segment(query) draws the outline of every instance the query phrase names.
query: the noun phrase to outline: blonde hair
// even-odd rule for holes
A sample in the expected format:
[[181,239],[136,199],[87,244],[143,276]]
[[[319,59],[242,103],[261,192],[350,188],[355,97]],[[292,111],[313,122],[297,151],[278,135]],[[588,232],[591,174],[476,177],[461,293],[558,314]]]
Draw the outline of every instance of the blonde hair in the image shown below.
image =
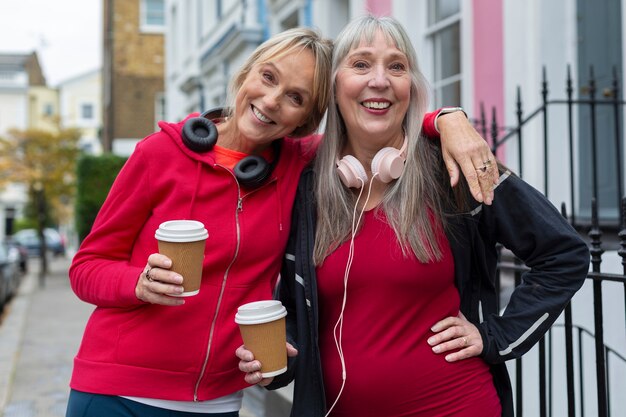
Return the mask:
[[230,84],[228,102],[229,116],[234,113],[235,97],[253,67],[258,64],[266,63],[292,53],[296,53],[303,50],[310,50],[315,58],[315,67],[313,83],[313,97],[314,107],[306,121],[291,134],[291,136],[300,137],[313,133],[318,127],[328,106],[330,87],[330,66],[332,54],[332,41],[322,37],[318,31],[310,28],[292,28],[276,34],[258,46],[235,75]]
[[405,257],[410,250],[422,262],[440,259],[441,253],[437,239],[437,229],[444,224],[441,197],[442,188],[441,181],[437,176],[437,157],[422,142],[428,139],[421,137],[421,123],[428,105],[428,84],[418,67],[416,53],[404,29],[394,18],[365,16],[349,23],[335,40],[332,65],[332,87],[325,132],[315,163],[316,179],[315,190],[317,201],[317,224],[313,257],[316,265],[321,264],[326,257],[351,235],[352,211],[357,202],[354,194],[342,184],[336,172],[336,163],[346,143],[345,126],[336,102],[336,75],[341,63],[351,50],[362,42],[372,42],[378,32],[384,34],[408,59],[411,74],[410,103],[403,121],[403,128],[408,140],[407,157],[402,176],[386,190],[382,203],[382,208],[390,225],[393,229]]

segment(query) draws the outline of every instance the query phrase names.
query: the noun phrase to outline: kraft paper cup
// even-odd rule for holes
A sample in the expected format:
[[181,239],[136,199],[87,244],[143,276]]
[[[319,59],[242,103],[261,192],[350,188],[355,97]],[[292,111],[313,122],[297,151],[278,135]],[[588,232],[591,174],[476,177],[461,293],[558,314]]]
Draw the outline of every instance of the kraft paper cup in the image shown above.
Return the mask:
[[279,375],[287,370],[286,334],[285,319],[287,311],[280,301],[272,300],[266,300],[245,304],[239,307],[234,320],[239,326],[245,347],[253,353],[255,357],[261,364],[261,373],[264,378]]
[[170,295],[184,297],[198,294],[200,287],[205,246],[206,239],[208,238],[208,233],[201,222],[190,220],[173,220],[162,223],[156,231],[155,236],[158,242],[159,252],[171,259],[172,265],[171,270],[180,274],[183,278],[184,293],[180,294],[172,294]]

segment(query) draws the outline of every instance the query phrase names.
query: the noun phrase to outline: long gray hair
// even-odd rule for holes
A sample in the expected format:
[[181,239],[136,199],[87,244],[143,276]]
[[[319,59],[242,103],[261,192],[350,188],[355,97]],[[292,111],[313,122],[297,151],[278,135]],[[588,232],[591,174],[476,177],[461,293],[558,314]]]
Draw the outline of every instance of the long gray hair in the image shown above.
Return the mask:
[[438,229],[444,225],[441,198],[442,187],[434,168],[438,162],[436,156],[423,141],[428,139],[421,137],[421,124],[428,105],[429,86],[418,67],[416,53],[407,34],[398,21],[389,17],[364,16],[349,23],[335,40],[332,65],[332,87],[324,137],[315,162],[317,210],[317,225],[314,252],[314,261],[317,266],[336,248],[350,237],[353,211],[356,203],[356,196],[342,184],[336,170],[336,164],[347,141],[344,122],[338,108],[336,97],[336,75],[342,62],[352,49],[359,46],[362,42],[371,43],[378,32],[384,34],[408,59],[411,78],[410,101],[403,123],[403,128],[408,140],[406,160],[402,176],[388,187],[382,201],[382,208],[390,225],[394,230],[404,255],[412,251],[420,261],[425,262],[441,258],[441,251],[436,237]]

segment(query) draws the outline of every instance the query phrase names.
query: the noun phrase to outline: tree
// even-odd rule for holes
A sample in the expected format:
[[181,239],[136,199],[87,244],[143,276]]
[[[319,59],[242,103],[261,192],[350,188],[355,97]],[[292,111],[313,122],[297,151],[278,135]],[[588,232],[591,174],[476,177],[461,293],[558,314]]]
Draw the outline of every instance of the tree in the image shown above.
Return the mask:
[[25,130],[11,130],[6,138],[0,137],[0,188],[10,182],[23,184],[27,187],[29,195],[29,208],[35,225],[41,242],[41,253],[40,284],[43,284],[48,267],[45,242],[43,231],[46,226],[51,224],[68,221],[69,214],[66,209],[75,192],[75,165],[79,153],[78,144],[80,133],[78,129],[60,129],[56,132],[34,129]]

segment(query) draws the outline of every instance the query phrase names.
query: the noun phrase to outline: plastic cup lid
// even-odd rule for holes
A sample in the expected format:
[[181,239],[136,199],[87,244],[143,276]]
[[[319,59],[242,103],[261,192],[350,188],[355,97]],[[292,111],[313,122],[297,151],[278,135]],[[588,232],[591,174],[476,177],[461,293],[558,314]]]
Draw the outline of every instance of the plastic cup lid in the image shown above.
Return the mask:
[[235,317],[235,322],[239,324],[257,324],[270,322],[286,316],[287,312],[285,308],[280,301],[274,300],[264,300],[245,304],[239,307]]
[[155,234],[155,238],[162,241],[175,242],[189,242],[201,240],[208,238],[208,233],[204,226],[201,222],[193,220],[172,220],[161,223]]

